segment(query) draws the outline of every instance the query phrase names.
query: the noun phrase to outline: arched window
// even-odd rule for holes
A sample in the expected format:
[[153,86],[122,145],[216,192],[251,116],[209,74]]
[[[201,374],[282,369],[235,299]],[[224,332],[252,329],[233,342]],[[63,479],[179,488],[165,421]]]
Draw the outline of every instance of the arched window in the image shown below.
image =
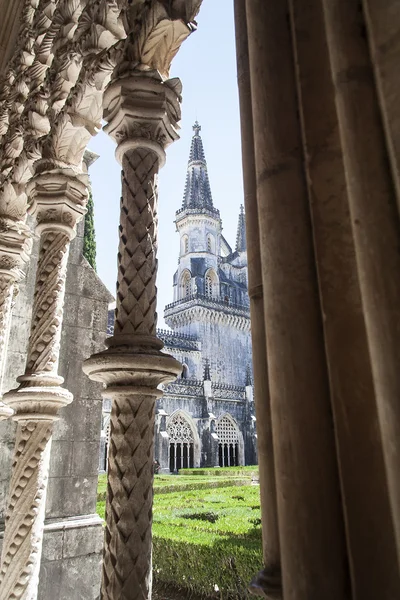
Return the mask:
[[208,234],[207,237],[207,251],[210,252],[215,252],[215,244],[214,237],[212,234]]
[[219,467],[232,466],[239,466],[239,438],[237,426],[235,424],[228,416],[223,416],[216,425],[216,430],[219,440]]
[[182,250],[183,254],[187,254],[189,251],[189,239],[187,235],[184,235],[182,238]]
[[191,276],[190,272],[187,270],[182,274],[180,288],[180,298],[184,298],[190,296],[191,292]]
[[212,296],[213,288],[212,283],[212,279],[210,274],[207,274],[205,280],[205,292],[206,296]]
[[181,412],[171,416],[167,426],[167,433],[169,437],[169,464],[171,472],[175,472],[182,468],[194,468],[194,435],[190,424]]
[[205,275],[205,296],[212,297],[219,296],[219,289],[218,278],[215,272],[210,268]]

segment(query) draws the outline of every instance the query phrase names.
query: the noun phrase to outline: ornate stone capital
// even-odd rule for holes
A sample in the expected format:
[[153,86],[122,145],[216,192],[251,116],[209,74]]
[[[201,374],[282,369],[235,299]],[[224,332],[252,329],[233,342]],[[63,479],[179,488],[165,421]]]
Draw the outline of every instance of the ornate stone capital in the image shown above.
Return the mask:
[[4,280],[8,280],[13,283],[20,280],[22,276],[22,268],[24,264],[28,259],[30,254],[32,243],[30,228],[26,223],[6,216],[0,216],[0,275]]
[[71,169],[55,168],[51,170],[40,171],[41,165],[39,161],[36,174],[26,187],[30,202],[29,212],[35,215],[37,220],[36,231],[40,233],[47,231],[58,231],[66,233],[71,240],[75,235],[75,226],[82,218],[86,211],[86,205],[88,194],[88,176],[82,173],[78,174]]
[[121,164],[124,154],[129,150],[137,148],[146,148],[154,151],[159,158],[161,168],[165,162],[165,148],[179,138],[178,133],[181,110],[180,106],[182,86],[178,78],[164,81],[161,75],[156,71],[137,71],[128,76],[115,79],[108,87],[104,96],[104,118],[108,123],[104,129],[117,143],[116,157]]

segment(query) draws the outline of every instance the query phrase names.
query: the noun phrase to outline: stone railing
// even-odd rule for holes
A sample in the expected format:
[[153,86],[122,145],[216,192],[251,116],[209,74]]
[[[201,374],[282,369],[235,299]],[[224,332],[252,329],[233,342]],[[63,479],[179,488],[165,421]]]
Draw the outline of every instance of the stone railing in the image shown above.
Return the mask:
[[216,399],[224,399],[241,401],[246,399],[246,388],[243,386],[238,386],[220,383],[212,383],[212,387],[213,397]]
[[[204,395],[203,381],[201,380],[180,378],[164,387],[164,393],[171,395],[175,394],[180,395],[195,396],[200,397]],[[212,382],[211,386],[212,392],[212,397],[215,399],[221,399],[238,401],[244,401],[246,398],[246,388],[243,386],[238,386]]]
[[171,394],[190,396],[202,397],[204,394],[203,381],[194,379],[185,379],[181,378],[169,384],[164,387],[164,393]]
[[218,296],[209,296],[198,293],[189,295],[165,306],[165,313],[181,305],[189,303],[193,304],[197,303],[208,307],[218,309],[225,308],[229,309],[246,316],[249,316],[249,306],[240,304],[230,301],[226,301],[222,298]]

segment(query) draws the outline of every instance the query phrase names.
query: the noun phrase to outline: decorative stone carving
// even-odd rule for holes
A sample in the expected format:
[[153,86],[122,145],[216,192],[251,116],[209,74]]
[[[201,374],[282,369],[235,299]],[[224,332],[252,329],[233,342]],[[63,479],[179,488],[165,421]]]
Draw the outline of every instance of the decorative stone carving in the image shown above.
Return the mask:
[[63,379],[57,374],[68,254],[70,241],[75,234],[75,226],[84,214],[87,195],[86,176],[66,169],[62,170],[56,168],[49,172],[42,172],[38,163],[38,174],[28,185],[32,213],[37,216],[37,233],[41,236],[33,306],[31,330],[25,374],[19,377],[20,387],[5,394],[4,399],[15,412],[14,418],[17,422],[17,435],[8,506],[0,572],[0,582],[3,598],[22,598],[32,600],[36,599],[41,552],[50,449],[53,421],[57,418],[58,410],[72,401],[72,395],[61,386]]
[[154,443],[153,439],[155,402],[162,394],[157,386],[173,381],[181,371],[181,365],[173,358],[161,352],[162,342],[156,338],[157,204],[157,173],[165,158],[164,147],[177,137],[177,122],[180,116],[179,97],[180,86],[177,81],[165,82],[157,71],[149,71],[114,81],[105,93],[107,131],[118,142],[117,155],[123,166],[117,294],[114,334],[108,341],[108,350],[89,359],[84,366],[85,371],[92,379],[106,383],[105,395],[112,398],[106,517],[106,532],[102,587],[102,598],[107,599],[146,599],[151,597],[151,522]]

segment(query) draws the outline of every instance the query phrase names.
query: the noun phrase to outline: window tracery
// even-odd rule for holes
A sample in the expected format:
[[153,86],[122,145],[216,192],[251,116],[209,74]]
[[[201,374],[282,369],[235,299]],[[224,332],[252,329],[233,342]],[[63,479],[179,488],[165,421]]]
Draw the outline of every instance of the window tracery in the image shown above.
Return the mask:
[[189,423],[182,414],[178,413],[171,418],[167,426],[167,433],[170,439],[169,452],[169,463],[171,472],[176,472],[183,468],[194,468],[194,436],[193,431]]
[[230,466],[239,466],[239,438],[237,426],[226,416],[219,420],[216,427],[216,432],[219,439],[219,467]]

